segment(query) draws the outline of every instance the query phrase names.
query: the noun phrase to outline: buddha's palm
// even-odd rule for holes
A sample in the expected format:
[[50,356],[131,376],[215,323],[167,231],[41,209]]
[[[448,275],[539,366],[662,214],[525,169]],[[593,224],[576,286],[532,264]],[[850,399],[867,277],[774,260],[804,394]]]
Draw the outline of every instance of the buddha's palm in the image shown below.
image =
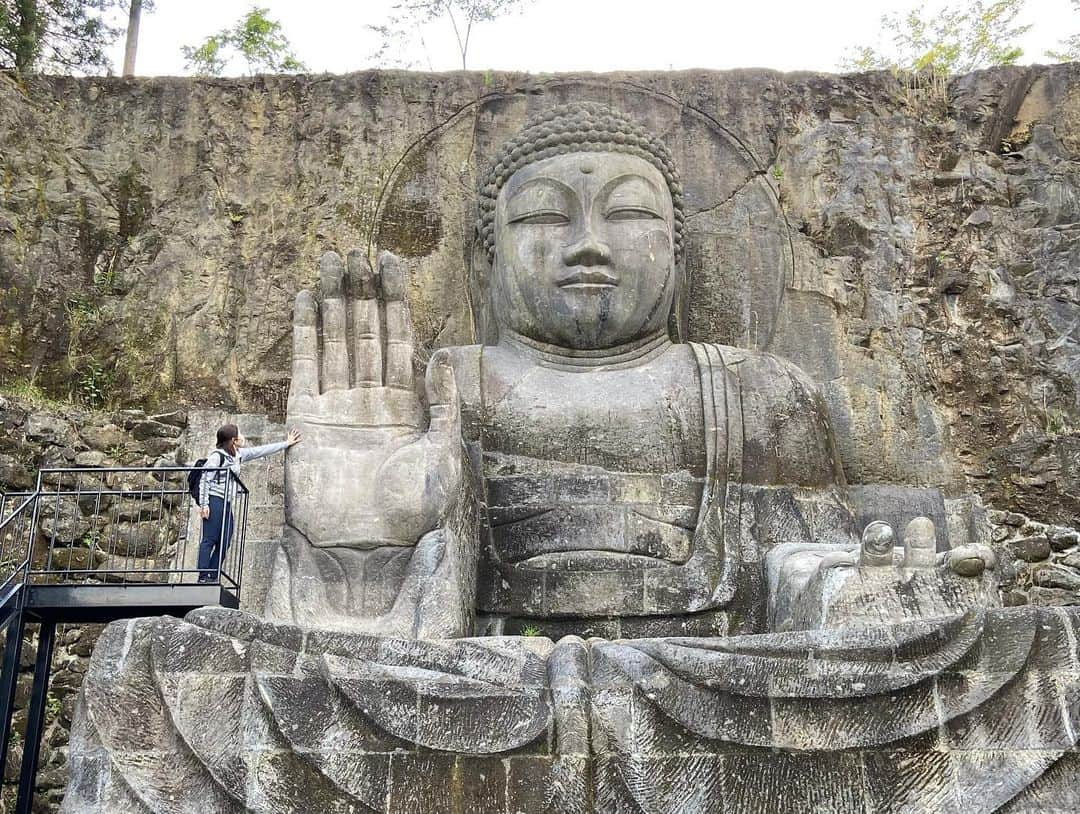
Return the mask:
[[291,449],[286,464],[286,515],[288,524],[317,548],[370,550],[390,546],[421,546],[416,551],[402,590],[418,590],[431,574],[414,572],[435,567],[441,557],[422,548],[443,548],[446,542],[433,535],[462,489],[462,455],[459,406],[452,368],[439,354],[428,367],[426,387],[431,419],[427,423],[413,383],[413,334],[406,297],[406,275],[400,260],[387,252],[380,255],[378,273],[374,273],[360,252],[352,251],[346,267],[337,253],[327,253],[321,261],[321,298],[303,290],[297,297],[294,314],[292,378],[288,402],[288,423],[302,432],[303,441]]

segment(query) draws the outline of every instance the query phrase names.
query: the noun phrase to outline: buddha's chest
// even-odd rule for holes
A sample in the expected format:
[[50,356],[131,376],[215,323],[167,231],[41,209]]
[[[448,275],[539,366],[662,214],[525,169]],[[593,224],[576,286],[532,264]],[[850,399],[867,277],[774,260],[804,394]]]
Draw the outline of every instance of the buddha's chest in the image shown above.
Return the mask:
[[620,472],[651,473],[686,472],[700,478],[705,469],[704,434],[699,378],[689,348],[678,346],[646,364],[622,369],[561,370],[536,365],[526,366],[504,355],[494,354],[485,363],[483,387],[483,446],[485,453],[593,467]]

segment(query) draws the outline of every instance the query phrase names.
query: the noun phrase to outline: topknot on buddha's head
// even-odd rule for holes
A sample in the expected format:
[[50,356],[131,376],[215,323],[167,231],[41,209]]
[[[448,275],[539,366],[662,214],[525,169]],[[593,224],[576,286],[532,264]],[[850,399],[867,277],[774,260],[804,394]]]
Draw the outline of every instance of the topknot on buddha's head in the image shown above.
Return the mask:
[[500,190],[514,173],[529,164],[559,155],[582,152],[618,152],[637,156],[649,162],[663,175],[671,195],[674,213],[674,248],[676,260],[682,257],[684,238],[684,218],[681,182],[670,150],[661,141],[621,114],[596,102],[577,102],[553,107],[529,120],[523,130],[509,140],[500,148],[480,189],[478,230],[489,260],[493,262],[495,241],[494,227],[496,203]]

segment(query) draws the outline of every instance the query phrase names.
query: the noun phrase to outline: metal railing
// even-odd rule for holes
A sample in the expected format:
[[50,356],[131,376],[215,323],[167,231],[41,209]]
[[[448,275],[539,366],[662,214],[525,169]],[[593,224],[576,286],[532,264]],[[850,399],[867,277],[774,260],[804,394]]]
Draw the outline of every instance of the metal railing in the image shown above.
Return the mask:
[[6,595],[9,589],[23,581],[29,561],[29,553],[32,539],[33,513],[37,506],[35,492],[10,492],[0,494],[0,596]]
[[[0,632],[5,633],[0,670],[0,767],[5,765],[11,737],[22,645],[29,623],[37,625],[38,633],[15,811],[31,812],[41,738],[45,726],[50,672],[57,623],[72,621],[100,621],[165,612],[182,614],[211,602],[238,608],[250,493],[241,481],[229,468],[199,468],[202,476],[218,479],[212,491],[225,494],[213,499],[209,524],[202,520],[188,489],[188,477],[195,467],[152,467],[41,469],[34,492],[0,494]],[[205,531],[217,528],[216,538],[201,541]]]
[[35,492],[3,495],[0,504],[0,589],[21,579],[28,585],[199,584],[206,581],[240,593],[249,493],[242,481],[228,467],[201,469],[204,477],[226,478],[224,510],[229,522],[220,522],[217,538],[204,548],[200,563],[201,523],[186,480],[193,467],[52,468],[40,470]]

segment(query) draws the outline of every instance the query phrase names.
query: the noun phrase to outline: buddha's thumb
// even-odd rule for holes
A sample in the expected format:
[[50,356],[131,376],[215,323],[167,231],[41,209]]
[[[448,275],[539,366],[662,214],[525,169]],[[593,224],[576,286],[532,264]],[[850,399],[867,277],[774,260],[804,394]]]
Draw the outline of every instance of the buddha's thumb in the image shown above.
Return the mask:
[[425,383],[431,418],[430,423],[430,431],[438,434],[460,435],[460,408],[454,371],[448,355],[440,352],[433,356],[427,367]]

